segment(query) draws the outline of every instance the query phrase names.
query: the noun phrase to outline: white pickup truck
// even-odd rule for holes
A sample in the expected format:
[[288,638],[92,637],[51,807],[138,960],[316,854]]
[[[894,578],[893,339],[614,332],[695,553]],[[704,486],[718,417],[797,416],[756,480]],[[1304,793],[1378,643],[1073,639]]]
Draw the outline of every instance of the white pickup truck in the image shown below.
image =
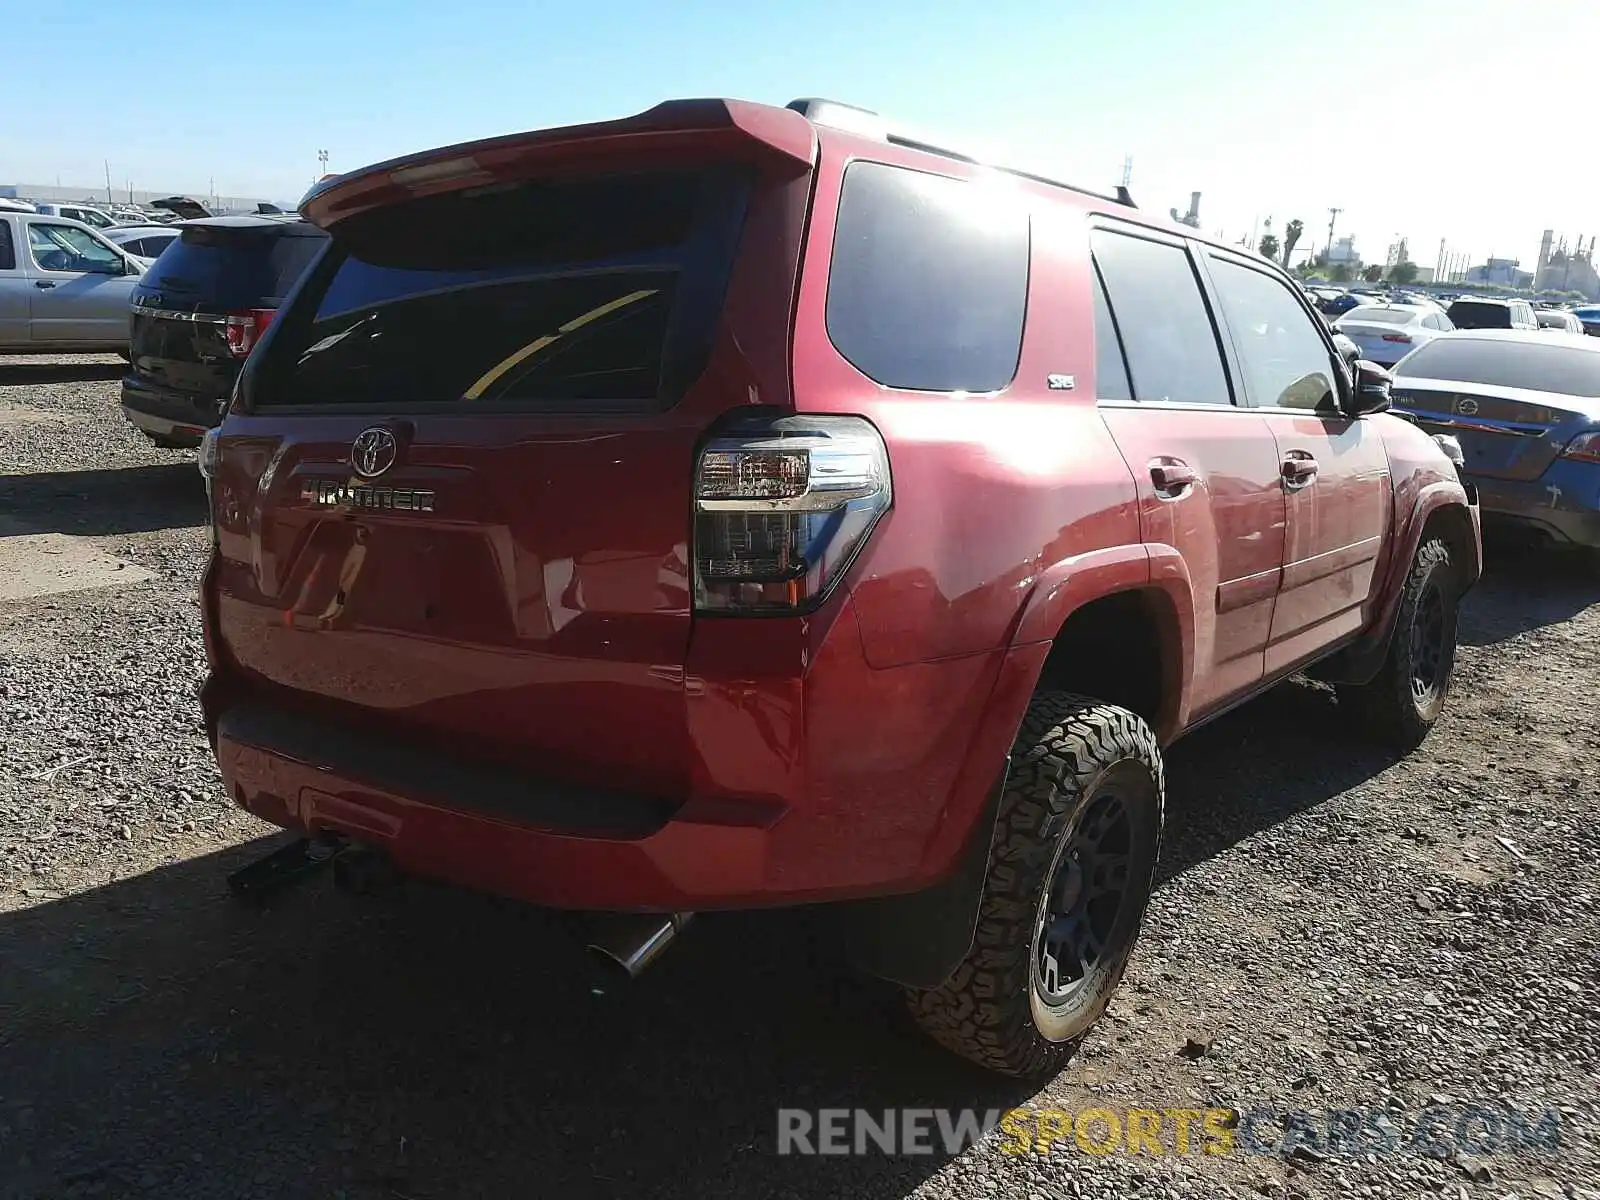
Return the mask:
[[0,208],[0,353],[128,352],[131,295],[143,269],[136,259],[81,222],[10,208]]

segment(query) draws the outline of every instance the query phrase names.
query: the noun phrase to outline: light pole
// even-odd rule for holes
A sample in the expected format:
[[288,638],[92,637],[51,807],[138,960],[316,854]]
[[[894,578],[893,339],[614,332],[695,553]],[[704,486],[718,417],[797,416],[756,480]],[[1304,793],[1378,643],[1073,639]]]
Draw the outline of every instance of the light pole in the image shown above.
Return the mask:
[[329,160],[329,151],[325,149],[319,149],[317,153],[320,168],[317,177],[318,179],[327,174],[327,167]]

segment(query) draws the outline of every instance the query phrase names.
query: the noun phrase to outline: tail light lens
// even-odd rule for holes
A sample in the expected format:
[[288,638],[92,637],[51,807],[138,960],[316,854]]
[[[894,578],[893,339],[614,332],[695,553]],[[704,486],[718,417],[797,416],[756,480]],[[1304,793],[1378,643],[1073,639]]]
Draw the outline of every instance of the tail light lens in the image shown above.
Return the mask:
[[1410,335],[1402,333],[1390,333],[1382,335],[1382,341],[1389,342],[1409,344],[1414,340]]
[[701,451],[695,469],[694,590],[696,611],[710,613],[790,613],[806,611],[821,603],[864,545],[878,519],[892,506],[892,483],[886,448],[874,425],[860,417],[795,415],[774,417],[743,417],[716,432]]
[[1582,461],[1600,463],[1600,430],[1580,435],[1572,440],[1562,451],[1560,457]]
[[254,308],[228,313],[225,319],[224,336],[230,353],[239,360],[246,358],[275,316],[276,309]]

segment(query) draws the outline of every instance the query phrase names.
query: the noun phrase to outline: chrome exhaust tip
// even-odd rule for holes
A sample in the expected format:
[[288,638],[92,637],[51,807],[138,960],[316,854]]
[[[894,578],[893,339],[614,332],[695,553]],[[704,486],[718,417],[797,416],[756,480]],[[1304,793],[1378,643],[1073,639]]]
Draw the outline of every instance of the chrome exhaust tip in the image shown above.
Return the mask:
[[692,913],[668,914],[615,914],[594,919],[586,949],[590,956],[602,964],[609,973],[630,980],[636,978],[666,951],[692,917]]

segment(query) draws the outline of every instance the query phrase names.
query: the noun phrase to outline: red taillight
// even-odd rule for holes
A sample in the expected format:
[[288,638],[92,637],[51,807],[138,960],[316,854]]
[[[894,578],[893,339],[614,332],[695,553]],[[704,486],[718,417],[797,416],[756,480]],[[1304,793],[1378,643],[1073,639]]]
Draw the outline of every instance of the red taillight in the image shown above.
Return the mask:
[[1382,335],[1382,339],[1386,342],[1404,343],[1409,344],[1413,340],[1410,335],[1402,333],[1392,333]]
[[1600,432],[1592,432],[1576,436],[1562,451],[1560,457],[1582,461],[1600,463]]
[[275,309],[256,308],[232,312],[227,315],[224,326],[224,334],[229,351],[235,358],[242,359],[246,358],[267,328],[276,313]]

